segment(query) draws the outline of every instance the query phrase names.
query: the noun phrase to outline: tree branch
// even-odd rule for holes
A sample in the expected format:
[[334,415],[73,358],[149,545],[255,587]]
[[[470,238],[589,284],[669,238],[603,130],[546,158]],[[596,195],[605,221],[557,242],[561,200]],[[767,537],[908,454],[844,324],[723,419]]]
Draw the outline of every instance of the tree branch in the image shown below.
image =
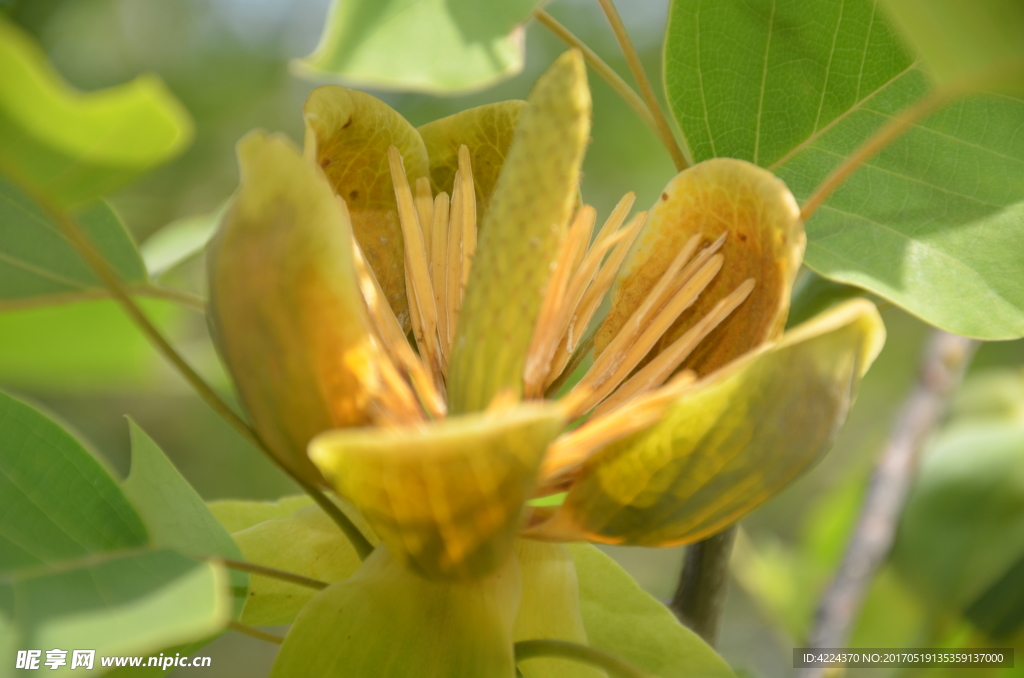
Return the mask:
[[[927,343],[917,384],[905,402],[895,422],[884,450],[873,471],[860,515],[835,578],[820,602],[808,644],[815,649],[844,647],[860,610],[869,585],[891,548],[898,522],[915,476],[921,450],[928,438],[944,417],[949,399],[961,382],[966,368],[978,345],[977,341],[936,330]],[[804,678],[818,678],[824,674],[822,667],[805,670]]]

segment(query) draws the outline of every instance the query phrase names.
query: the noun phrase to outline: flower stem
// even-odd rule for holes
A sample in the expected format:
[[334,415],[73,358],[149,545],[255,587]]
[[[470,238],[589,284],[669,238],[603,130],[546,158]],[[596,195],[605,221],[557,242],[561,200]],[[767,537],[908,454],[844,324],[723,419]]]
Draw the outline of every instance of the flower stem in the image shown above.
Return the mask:
[[26,186],[21,186],[24,191],[55,221],[65,236],[128,316],[157,349],[178,371],[203,400],[244,438],[264,453],[279,468],[301,486],[340,527],[359,555],[363,560],[373,549],[372,545],[343,511],[321,491],[305,482],[273,455],[257,434],[203,379],[184,359],[152,323],[134,300],[103,256],[94,246],[75,219],[68,213]]
[[322,590],[328,587],[328,583],[324,582],[301,575],[247,562],[224,558],[216,557],[209,559],[223,564],[226,568],[255,574],[318,590]]
[[678,171],[682,171],[692,164],[692,160],[678,144],[657,98],[637,52],[619,15],[612,0],[598,0],[612,28],[643,98],[655,119],[657,133],[668,150]]
[[737,529],[734,525],[721,532],[687,547],[685,559],[678,586],[670,604],[671,608],[685,625],[699,635],[713,648],[716,644],[729,581],[729,561]]
[[233,621],[229,621],[226,627],[232,630],[263,641],[279,645],[283,644],[284,640],[283,637],[268,633],[253,627]]
[[588,646],[566,641],[545,639],[521,641],[514,644],[515,659],[517,663],[529,659],[537,657],[560,657],[591,665],[606,670],[610,676],[617,676],[621,678],[651,678],[649,674],[636,668],[614,656]]

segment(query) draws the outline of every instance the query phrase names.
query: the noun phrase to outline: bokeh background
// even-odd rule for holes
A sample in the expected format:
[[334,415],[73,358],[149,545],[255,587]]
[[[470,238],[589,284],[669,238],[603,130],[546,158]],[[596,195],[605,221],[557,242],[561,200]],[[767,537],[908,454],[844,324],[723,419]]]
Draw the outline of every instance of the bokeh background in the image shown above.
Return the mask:
[[[83,91],[122,83],[146,71],[160,75],[196,121],[196,140],[181,157],[115,194],[111,201],[143,248],[149,236],[170,223],[215,212],[233,192],[237,179],[233,145],[250,128],[281,130],[301,142],[301,105],[314,84],[291,76],[288,61],[313,51],[326,15],[329,0],[0,0],[2,10],[38,39],[63,77]],[[0,313],[0,386],[36,403],[67,424],[121,475],[128,471],[127,415],[136,420],[164,449],[204,498],[272,499],[298,491],[208,409],[162,361],[112,303],[100,302]],[[900,405],[912,385],[927,327],[896,308],[884,309],[889,342],[862,386],[859,400],[835,448],[823,462],[779,496],[743,520],[719,650],[745,676],[792,676],[791,649],[802,644],[818,598],[841,555],[870,471]],[[625,191],[636,191],[639,206],[651,205],[674,171],[656,137],[603,81],[591,75],[594,98],[593,140],[584,167],[583,197],[604,216]],[[853,644],[892,647],[971,645],[979,632],[971,622],[915,589],[913,567],[885,567],[873,587]],[[453,98],[375,92],[416,125],[483,103],[524,97],[531,83],[565,46],[536,24],[527,29],[527,67],[521,75],[485,92]],[[1016,417],[1024,417],[1024,342],[985,344],[976,356],[954,416],[994,397]],[[145,306],[199,370],[226,391],[228,387],[199,314],[168,303],[149,301]],[[170,674],[257,678],[268,674],[276,647],[230,633],[200,652],[213,657],[212,669],[180,669]],[[547,9],[628,78],[627,71],[605,19],[593,0],[556,0]],[[664,600],[672,595],[683,549],[609,548],[609,552],[652,594]],[[667,0],[619,0],[619,9],[652,77],[658,81]],[[202,261],[193,261],[175,271],[171,282],[202,292]],[[1024,475],[1018,462],[1004,510],[1024,516]],[[1024,554],[1024,536],[1019,532],[991,537],[1012,541],[1006,548]],[[1024,655],[1020,626],[1005,639]],[[1021,583],[1015,590],[1024,611],[1024,568],[1018,568]]]

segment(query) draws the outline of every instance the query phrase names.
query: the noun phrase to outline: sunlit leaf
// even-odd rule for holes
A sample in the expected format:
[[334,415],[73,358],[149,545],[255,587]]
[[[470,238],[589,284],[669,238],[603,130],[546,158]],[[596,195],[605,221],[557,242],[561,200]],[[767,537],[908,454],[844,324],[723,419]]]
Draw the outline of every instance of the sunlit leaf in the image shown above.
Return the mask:
[[[974,96],[957,102],[922,121],[854,174],[807,222],[806,264],[824,276],[875,292],[929,322],[959,334],[988,339],[1005,339],[1024,335],[1024,270],[1016,261],[1024,246],[1024,231],[1018,227],[1024,207],[1024,141],[1015,131],[1024,123],[1024,99],[1002,94]],[[800,201],[808,198],[827,175],[877,129],[927,93],[930,81],[901,43],[883,10],[868,0],[839,2],[674,0],[666,36],[665,79],[669,103],[698,161],[714,157],[742,158],[776,172]]]
[[[172,551],[156,551],[140,554],[119,554],[67,568],[12,574],[0,579],[0,630],[6,623],[12,630],[16,649],[96,649],[94,671],[100,668],[99,656],[146,654],[176,644],[206,637],[222,628],[229,619],[231,606],[226,573],[215,564],[193,560]],[[16,662],[11,650],[0,643],[0,660],[5,675]],[[70,668],[71,652],[66,657]]]
[[620,657],[632,664],[660,678],[688,678],[695,676],[710,678],[734,678],[734,674],[724,660],[698,636],[678,622],[666,606],[641,589],[637,583],[609,557],[591,545],[573,543],[568,547],[572,554],[579,582],[580,607],[589,642],[594,647]]
[[466,145],[470,152],[472,172],[478,207],[478,219],[482,219],[487,210],[501,169],[507,156],[520,117],[526,105],[524,101],[512,100],[485,105],[454,114],[419,127],[429,158],[431,184],[434,193],[445,192],[450,196],[453,192],[455,175],[458,168],[458,153],[461,145]]
[[870,302],[854,299],[786,333],[778,343],[740,359],[683,394],[658,423],[602,449],[586,461],[560,510],[534,533],[548,538],[578,539],[638,545],[667,545],[690,542],[716,533],[778,492],[829,449],[853,402],[859,381],[881,349],[885,331],[877,311]]
[[521,71],[524,63],[523,29],[518,25],[525,22],[537,0],[520,0],[482,5],[471,0],[403,0],[382,4],[372,0],[336,0],[333,4],[319,44],[314,53],[297,63],[299,73],[313,78],[334,77],[347,83],[377,89],[415,90],[449,95],[484,88]]
[[153,234],[139,247],[146,269],[151,276],[159,276],[200,254],[205,248],[214,234],[218,225],[227,209],[227,202],[217,209],[205,214],[187,217],[174,221]]
[[525,500],[529,498],[543,453],[564,424],[559,409],[547,404],[531,403],[489,414],[485,413],[444,419],[421,428],[339,430],[318,436],[310,445],[310,457],[341,495],[351,500],[398,560],[429,577],[477,577],[492,572],[509,557]]
[[[0,309],[33,306],[49,303],[87,299],[105,295],[105,289],[54,222],[14,185],[0,175]],[[147,281],[147,275],[138,251],[121,221],[107,203],[100,201],[91,204],[79,211],[77,217],[82,228],[124,282],[142,284]]]
[[318,593],[300,613],[285,640],[271,674],[271,678],[329,678],[340,675],[353,678],[512,678],[515,674],[513,654],[513,625],[521,586],[516,558],[509,559],[498,572],[474,581],[432,581],[411,572],[379,546],[350,579]]
[[563,54],[534,85],[494,191],[491,205],[481,225],[480,238],[467,287],[451,355],[448,384],[449,410],[456,413],[483,409],[500,390],[521,391],[523,367],[547,282],[578,193],[579,172],[589,132],[591,103],[582,56],[574,50]]
[[973,81],[981,85],[1019,90],[1021,77],[1024,72],[1024,6],[1014,0],[983,0],[967,3],[950,0],[884,0],[884,5],[911,43],[924,58],[939,81],[962,86]]
[[598,355],[619,332],[690,238],[700,234],[702,245],[708,245],[724,234],[727,238],[719,251],[724,257],[723,267],[693,305],[667,331],[654,350],[664,349],[698,323],[718,303],[748,279],[756,281],[754,289],[738,309],[722,322],[707,341],[701,343],[681,366],[704,375],[781,334],[787,316],[792,286],[804,252],[805,238],[797,204],[783,183],[769,173],[746,162],[719,158],[701,163],[677,175],[663,191],[621,270],[612,294],[612,307],[595,338],[595,350]]
[[0,392],[0,571],[39,566],[102,552],[145,547],[148,540],[146,528],[110,474],[82,445],[56,423],[26,404]]
[[374,355],[353,270],[350,227],[324,176],[283,137],[256,132],[241,140],[238,149],[241,172],[240,187],[209,252],[210,317],[220,349],[257,431],[280,461],[311,482],[319,482],[319,474],[306,456],[306,443],[320,431],[366,422],[367,399],[362,380],[374,373]]
[[289,517],[299,509],[308,506],[313,503],[312,497],[303,494],[283,497],[276,501],[271,502],[244,500],[217,500],[208,503],[208,507],[217,519],[229,533],[237,532],[266,521]]
[[148,169],[172,158],[187,146],[192,137],[192,123],[188,114],[157,77],[147,75],[121,86],[86,94],[72,90],[54,70],[37,44],[19,28],[0,16],[0,146],[0,169],[24,183],[65,203],[77,203],[105,194],[129,181]]
[[953,426],[927,450],[918,478],[902,519],[893,553],[894,563],[910,585],[935,607],[961,612],[1005,574],[1024,554],[1024,420],[975,420]]
[[[514,640],[554,639],[587,645],[587,637],[580,611],[579,585],[571,553],[565,545],[544,543],[530,540],[517,540],[516,547],[521,573],[522,591],[518,614],[515,621]],[[538,657],[520,662],[518,667],[524,678],[602,678],[605,674],[592,666],[565,659],[546,657]]]
[[[307,506],[297,510],[289,516],[265,521],[233,534],[247,561],[329,583],[345,580],[355,572],[361,561],[355,550],[335,523],[317,506]],[[248,598],[242,619],[244,623],[256,626],[274,625],[291,623],[299,611],[315,594],[316,590],[253,574],[250,579]]]
[[[201,498],[152,439],[133,421],[129,419],[131,447],[131,469],[129,475],[121,484],[121,489],[139,514],[148,530],[152,547],[173,549],[186,555],[203,556],[218,556],[238,560],[242,559],[242,551],[210,511]],[[249,575],[242,572],[230,572],[231,588],[236,598],[236,614],[241,611]]]

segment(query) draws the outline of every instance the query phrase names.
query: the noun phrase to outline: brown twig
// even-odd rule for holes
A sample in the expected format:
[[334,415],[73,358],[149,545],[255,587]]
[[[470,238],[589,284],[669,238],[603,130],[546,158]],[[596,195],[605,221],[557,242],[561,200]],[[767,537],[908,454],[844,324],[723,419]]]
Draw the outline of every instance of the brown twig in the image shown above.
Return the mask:
[[737,529],[734,525],[721,532],[691,545],[687,549],[683,567],[677,589],[669,605],[682,623],[699,635],[713,648],[716,644],[729,581],[729,561]]
[[617,10],[612,0],[598,0],[611,26],[642,97],[654,117],[657,134],[667,148],[678,171],[686,169],[692,162],[680,147],[664,114],[640,59]]
[[[966,368],[978,345],[978,341],[936,330],[926,345],[919,378],[896,419],[882,455],[872,473],[860,515],[835,578],[820,601],[809,641],[811,647],[818,649],[844,647],[861,607],[868,587],[892,546],[895,530],[915,475],[922,447],[945,415],[950,397],[961,382]],[[806,669],[805,678],[817,678],[823,675],[824,668]]]
[[281,645],[284,641],[283,637],[268,633],[256,628],[233,621],[229,621],[227,625],[229,629],[257,639],[277,645]]
[[279,580],[319,591],[328,588],[330,584],[298,574],[243,561],[218,557],[214,557],[209,560],[220,563],[226,568],[245,572]]

